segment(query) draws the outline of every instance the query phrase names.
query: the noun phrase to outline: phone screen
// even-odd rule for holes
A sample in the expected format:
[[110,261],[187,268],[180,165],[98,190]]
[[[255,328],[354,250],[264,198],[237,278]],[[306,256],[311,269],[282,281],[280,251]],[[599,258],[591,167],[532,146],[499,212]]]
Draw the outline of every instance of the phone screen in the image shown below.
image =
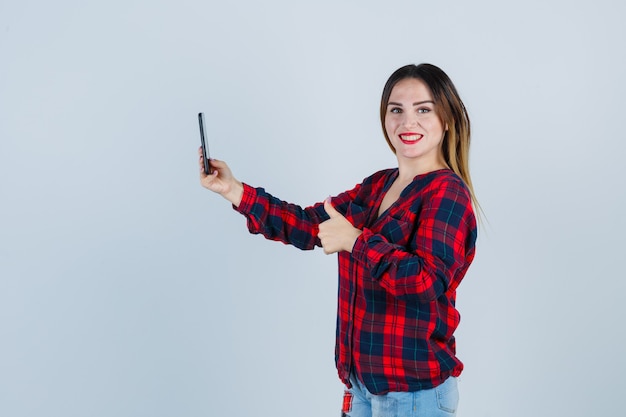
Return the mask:
[[204,170],[205,173],[210,174],[212,173],[212,171],[209,160],[210,157],[207,144],[206,145],[205,132],[205,128],[204,115],[201,111],[198,115],[199,126],[200,132],[202,151]]

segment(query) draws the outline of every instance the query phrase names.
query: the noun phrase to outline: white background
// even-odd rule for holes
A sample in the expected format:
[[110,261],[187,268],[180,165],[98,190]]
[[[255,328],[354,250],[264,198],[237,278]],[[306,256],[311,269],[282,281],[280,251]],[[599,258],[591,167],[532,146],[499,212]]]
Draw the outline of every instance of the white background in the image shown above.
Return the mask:
[[625,188],[623,171],[626,55],[623,2],[616,1],[355,1],[322,0],[310,1],[81,1],[1,0],[0,13],[0,416],[41,416],[338,416],[343,392],[333,364],[336,293],[336,259],[320,251],[304,252],[248,234],[244,219],[223,200],[198,185],[196,112],[206,112],[212,156],[226,160],[240,179],[290,201],[307,205],[350,188],[374,171],[396,164],[382,136],[377,113],[382,86],[393,70],[408,63],[431,62],[443,68],[454,81],[469,110],[473,126],[471,166],[477,194],[486,214],[475,261],[459,290],[458,306],[464,319],[457,333],[459,357],[464,361],[459,417],[619,415],[626,370],[624,311]]

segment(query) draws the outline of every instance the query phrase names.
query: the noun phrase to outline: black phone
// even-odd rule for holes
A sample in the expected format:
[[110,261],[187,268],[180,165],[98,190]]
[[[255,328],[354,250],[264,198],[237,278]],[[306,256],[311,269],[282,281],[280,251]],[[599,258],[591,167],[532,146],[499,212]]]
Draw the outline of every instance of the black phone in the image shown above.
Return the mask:
[[207,174],[212,174],[212,169],[210,165],[210,157],[205,137],[205,126],[204,115],[201,111],[198,115],[199,126],[200,132],[202,151],[203,162],[204,166],[204,172]]

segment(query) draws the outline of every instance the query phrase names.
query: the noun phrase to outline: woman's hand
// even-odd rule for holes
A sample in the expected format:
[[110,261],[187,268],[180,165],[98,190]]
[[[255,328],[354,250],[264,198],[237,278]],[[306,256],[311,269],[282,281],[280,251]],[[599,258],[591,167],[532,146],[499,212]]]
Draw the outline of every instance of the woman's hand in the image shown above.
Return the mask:
[[201,148],[199,148],[198,154],[199,152],[200,181],[202,186],[210,190],[219,194],[236,206],[239,206],[243,195],[243,184],[234,177],[229,167],[225,162],[213,159],[210,160],[210,164],[213,169],[212,174],[207,175],[204,171]]
[[330,254],[342,251],[346,251],[351,252],[357,238],[361,235],[362,231],[352,226],[352,224],[331,205],[330,197],[324,201],[324,207],[330,219],[319,224],[319,230],[318,237],[326,254]]

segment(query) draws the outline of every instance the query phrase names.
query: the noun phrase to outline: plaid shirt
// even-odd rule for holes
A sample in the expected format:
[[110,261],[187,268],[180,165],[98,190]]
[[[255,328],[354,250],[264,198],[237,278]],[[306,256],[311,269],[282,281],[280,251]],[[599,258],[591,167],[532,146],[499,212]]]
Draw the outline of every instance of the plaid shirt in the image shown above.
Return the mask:
[[[336,361],[339,377],[348,386],[351,371],[355,373],[371,393],[379,394],[427,389],[439,385],[449,376],[459,376],[464,366],[455,355],[456,348],[453,334],[461,318],[455,307],[456,290],[474,257],[477,229],[469,192],[460,178],[450,170],[440,170],[417,176],[403,191],[398,200],[379,217],[378,212],[382,199],[398,175],[398,169],[389,169],[375,173],[351,190],[332,198],[332,205],[357,228],[363,231],[355,243],[352,253],[344,251],[338,254],[339,274]],[[329,219],[321,202],[306,208],[284,202],[257,188],[244,184],[243,199],[237,210],[246,216],[250,232],[307,250],[321,245],[317,236],[319,223]]]

